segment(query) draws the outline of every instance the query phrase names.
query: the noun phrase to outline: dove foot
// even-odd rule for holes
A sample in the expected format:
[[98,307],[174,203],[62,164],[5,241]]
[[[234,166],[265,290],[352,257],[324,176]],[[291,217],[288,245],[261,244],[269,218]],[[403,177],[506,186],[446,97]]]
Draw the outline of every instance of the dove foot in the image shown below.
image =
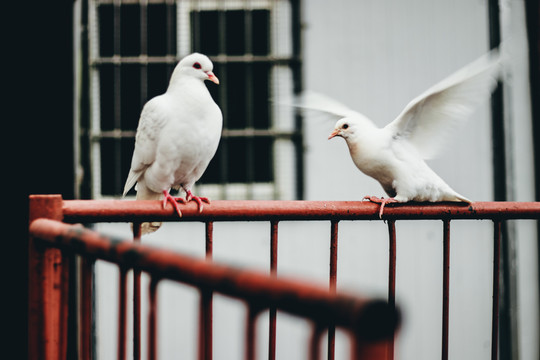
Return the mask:
[[192,194],[190,190],[186,191],[186,200],[187,202],[191,201],[195,201],[197,204],[199,213],[202,213],[203,207],[203,202],[210,204],[210,200],[208,198],[204,197],[199,197]]
[[379,214],[379,218],[382,219],[382,217],[385,205],[389,203],[394,203],[399,202],[393,198],[379,198],[375,196],[366,196],[362,199],[364,200],[368,200],[372,202],[380,204]]
[[180,217],[182,217],[182,213],[178,205],[178,202],[183,203],[186,201],[182,198],[176,198],[171,195],[168,191],[164,190],[163,193],[164,197],[163,202],[163,208],[165,208],[168,201],[169,202],[173,205],[173,207],[179,216]]

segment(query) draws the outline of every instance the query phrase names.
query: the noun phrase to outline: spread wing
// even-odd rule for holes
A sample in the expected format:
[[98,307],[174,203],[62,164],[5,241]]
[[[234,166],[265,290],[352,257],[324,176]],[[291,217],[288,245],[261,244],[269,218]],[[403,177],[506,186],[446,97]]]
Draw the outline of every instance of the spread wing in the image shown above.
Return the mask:
[[497,83],[501,62],[498,50],[493,50],[472,63],[466,66],[435,85],[409,103],[398,117],[385,127],[396,137],[407,138],[417,149],[425,159],[433,158],[443,146],[449,133],[472,114],[479,104],[488,100]]
[[340,118],[358,115],[364,116],[363,115],[351,109],[344,104],[323,94],[312,91],[305,91],[296,97],[292,106],[303,109],[318,111]]

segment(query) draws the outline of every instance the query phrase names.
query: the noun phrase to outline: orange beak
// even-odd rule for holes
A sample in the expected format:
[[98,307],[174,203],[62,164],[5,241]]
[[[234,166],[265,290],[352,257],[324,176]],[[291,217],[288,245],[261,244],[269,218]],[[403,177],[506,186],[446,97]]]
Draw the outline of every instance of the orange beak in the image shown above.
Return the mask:
[[336,136],[339,136],[339,131],[340,130],[336,129],[329,135],[328,140],[329,140]]
[[212,71],[209,71],[205,73],[208,75],[208,80],[209,80],[219,85],[219,80]]

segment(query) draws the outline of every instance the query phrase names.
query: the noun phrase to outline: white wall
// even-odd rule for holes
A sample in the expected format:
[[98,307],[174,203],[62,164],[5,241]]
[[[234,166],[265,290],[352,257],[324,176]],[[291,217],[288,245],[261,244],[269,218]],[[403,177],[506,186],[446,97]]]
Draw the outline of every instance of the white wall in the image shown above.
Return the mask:
[[[484,53],[488,47],[487,1],[473,0],[344,1],[304,0],[304,55],[305,87],[336,98],[373,119],[380,127],[390,122],[410,100],[436,82]],[[404,325],[397,342],[396,359],[431,359],[440,358],[442,290],[442,223],[438,221],[406,222],[397,222],[397,301],[404,311]],[[487,359],[491,349],[492,223],[477,221],[453,221],[452,225],[450,303],[450,359]],[[305,118],[307,200],[361,200],[364,195],[385,195],[377,182],[358,172],[350,159],[345,143],[340,139],[326,140],[335,123],[324,116],[312,115]],[[457,133],[441,156],[429,163],[453,188],[473,200],[490,201],[493,193],[489,107],[486,103]],[[388,273],[388,245],[386,225],[382,222],[344,222],[339,223],[338,288],[385,297]],[[517,200],[532,200],[533,188],[530,125],[523,26],[522,1],[506,1],[504,35],[513,34],[512,86],[509,92],[512,112],[512,156],[514,195]],[[292,274],[327,284],[330,224],[326,221],[307,224],[282,222],[279,227],[279,275]],[[196,358],[196,292],[164,285],[160,289],[159,352],[162,358]],[[520,359],[538,359],[538,311],[535,231],[531,222],[520,222],[518,226],[517,267],[519,278]],[[264,269],[269,267],[269,223],[222,224],[215,224],[214,252],[216,261]],[[243,308],[218,297],[214,312],[214,359],[236,359],[242,357]],[[115,349],[116,287],[114,269],[100,262],[98,268],[98,328],[99,359],[108,359]],[[204,250],[204,228],[203,224],[167,223],[156,233],[143,239],[146,243],[165,246],[202,257]],[[278,316],[278,359],[303,359],[305,348],[297,347],[308,339],[307,324],[292,321],[288,316]],[[107,233],[129,237],[129,226],[104,224],[97,228]],[[265,320],[260,323],[260,358],[265,359]],[[343,359],[347,351],[342,337],[338,337],[337,359]]]
[[[394,119],[408,102],[430,86],[487,51],[488,47],[487,1],[435,1],[425,0],[368,2],[364,1],[329,2],[320,0],[310,0],[305,5],[305,88],[326,94],[367,115],[380,127]],[[397,301],[405,309],[405,325],[399,339],[398,356],[403,359],[430,359],[439,357],[441,332],[442,240],[440,223],[427,222],[420,227],[416,224],[398,222]],[[450,323],[450,357],[458,359],[477,359],[490,357],[490,309],[491,299],[492,227],[490,223],[454,221],[452,229]],[[523,1],[503,1],[503,36],[506,40],[510,71],[505,89],[507,102],[510,198],[521,201],[534,200],[532,165],[532,147],[523,7]],[[350,159],[346,145],[341,139],[326,141],[336,120],[308,112],[305,122],[307,145],[307,199],[322,199],[360,200],[365,195],[387,196],[377,182],[358,171]],[[489,105],[485,104],[454,137],[440,157],[428,162],[455,190],[476,201],[493,200],[492,161]],[[538,358],[538,291],[535,226],[534,222],[520,222],[516,227],[516,244],[519,303],[518,308],[521,359]],[[339,259],[352,267],[337,274],[343,288],[355,285],[359,290],[373,284],[383,291],[385,274],[379,278],[382,256],[378,256],[386,244],[383,223],[364,224],[355,234],[343,231],[340,235],[341,247],[350,246]],[[372,238],[370,245],[364,243],[366,238]],[[363,279],[373,272],[375,278]]]

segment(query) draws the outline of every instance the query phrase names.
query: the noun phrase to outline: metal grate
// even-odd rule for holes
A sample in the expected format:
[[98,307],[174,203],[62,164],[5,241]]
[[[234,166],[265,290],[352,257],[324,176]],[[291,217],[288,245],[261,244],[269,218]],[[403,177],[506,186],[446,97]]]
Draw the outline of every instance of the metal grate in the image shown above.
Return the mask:
[[[404,220],[442,220],[443,269],[442,304],[442,332],[441,353],[443,359],[448,359],[450,274],[451,221],[457,219],[477,219],[493,221],[493,282],[491,355],[494,360],[498,357],[500,248],[501,236],[501,226],[509,219],[540,219],[540,202],[523,203],[511,202],[479,202],[469,206],[441,203],[425,205],[406,205],[390,207],[384,211],[388,224],[389,254],[388,303],[395,306],[396,266],[396,222]],[[343,220],[378,220],[378,205],[367,202],[337,201],[215,201],[200,214],[194,206],[185,206],[182,221],[203,221],[206,225],[206,257],[211,260],[213,241],[213,223],[223,221],[267,221],[270,225],[270,276],[276,277],[279,222],[288,221],[330,221],[330,263],[329,276],[330,292],[335,294],[337,277],[337,257],[339,222]],[[171,208],[163,209],[159,202],[95,201],[64,201],[58,196],[34,197],[31,207],[31,219],[42,217],[61,219],[69,223],[84,222],[137,222],[150,220],[177,221],[177,216]],[[200,320],[204,338],[212,339],[212,292],[207,292],[202,295]],[[269,348],[270,360],[275,356],[275,312],[270,311]],[[135,305],[134,311],[135,355],[140,346],[140,305]],[[333,360],[335,334],[332,324],[328,324],[328,358]],[[211,358],[212,341],[201,346],[199,352],[200,358]],[[135,274],[134,279],[135,304],[140,304],[140,275]],[[393,358],[393,343],[385,344],[387,358]],[[134,240],[139,241],[139,225],[134,227]],[[90,330],[87,329],[85,342],[89,341]],[[136,256],[131,258],[134,262],[130,266],[137,265]],[[316,331],[313,336],[318,338],[322,334]],[[33,289],[36,297],[42,296]],[[124,309],[124,305],[120,303],[119,308]],[[318,349],[311,354],[319,354]],[[86,271],[88,277],[92,272]],[[87,302],[91,299],[83,297]]]
[[147,100],[165,91],[172,71],[179,60],[193,51],[205,53],[214,62],[215,72],[221,80],[221,85],[207,84],[212,96],[221,108],[224,116],[224,129],[218,151],[198,185],[206,196],[217,199],[301,199],[303,195],[303,151],[301,121],[297,112],[276,105],[281,101],[286,101],[301,90],[301,78],[299,0],[250,0],[246,1],[190,0],[143,0],[137,1],[103,0],[88,0],[88,77],[89,121],[79,120],[84,143],[89,143],[88,148],[83,146],[80,162],[89,178],[81,182],[80,186],[90,188],[79,192],[95,198],[119,196],[129,169],[140,111]]
[[[69,276],[68,257],[76,254],[84,258],[81,268],[81,296],[79,337],[80,347],[79,358],[91,359],[93,351],[90,339],[92,331],[91,288],[94,261],[100,259],[117,264],[119,269],[118,338],[117,359],[125,359],[127,350],[127,285],[128,271],[134,269],[134,282],[133,359],[141,359],[141,346],[140,271],[150,274],[147,343],[147,359],[157,359],[157,286],[162,279],[169,279],[197,287],[200,292],[198,351],[198,359],[212,359],[213,348],[212,311],[212,296],[218,293],[242,300],[247,308],[244,359],[256,359],[256,322],[263,311],[269,309],[270,324],[268,353],[271,360],[276,358],[276,311],[282,311],[312,320],[313,325],[307,353],[310,359],[321,359],[321,338],[328,328],[329,358],[333,358],[333,341],[336,327],[343,329],[351,336],[351,359],[385,359],[400,320],[400,316],[393,303],[339,292],[335,289],[336,260],[332,265],[334,276],[329,289],[307,283],[276,276],[277,254],[278,220],[271,221],[271,270],[269,275],[254,271],[212,264],[213,232],[213,221],[206,221],[206,259],[197,259],[170,251],[140,244],[140,226],[134,225],[134,242],[110,238],[76,225],[70,225],[50,218],[78,217],[86,210],[62,201],[59,196],[33,196],[32,201],[30,234],[33,238],[30,261],[33,273],[30,299],[34,306],[31,311],[32,334],[30,341],[34,359],[38,354],[47,359],[65,358],[69,340],[63,331],[67,323],[67,283],[62,280]],[[332,221],[333,243],[337,244],[337,221]],[[113,206],[109,215],[119,214],[123,211]],[[335,261],[337,245],[331,250]],[[59,280],[63,285],[53,286]]]

